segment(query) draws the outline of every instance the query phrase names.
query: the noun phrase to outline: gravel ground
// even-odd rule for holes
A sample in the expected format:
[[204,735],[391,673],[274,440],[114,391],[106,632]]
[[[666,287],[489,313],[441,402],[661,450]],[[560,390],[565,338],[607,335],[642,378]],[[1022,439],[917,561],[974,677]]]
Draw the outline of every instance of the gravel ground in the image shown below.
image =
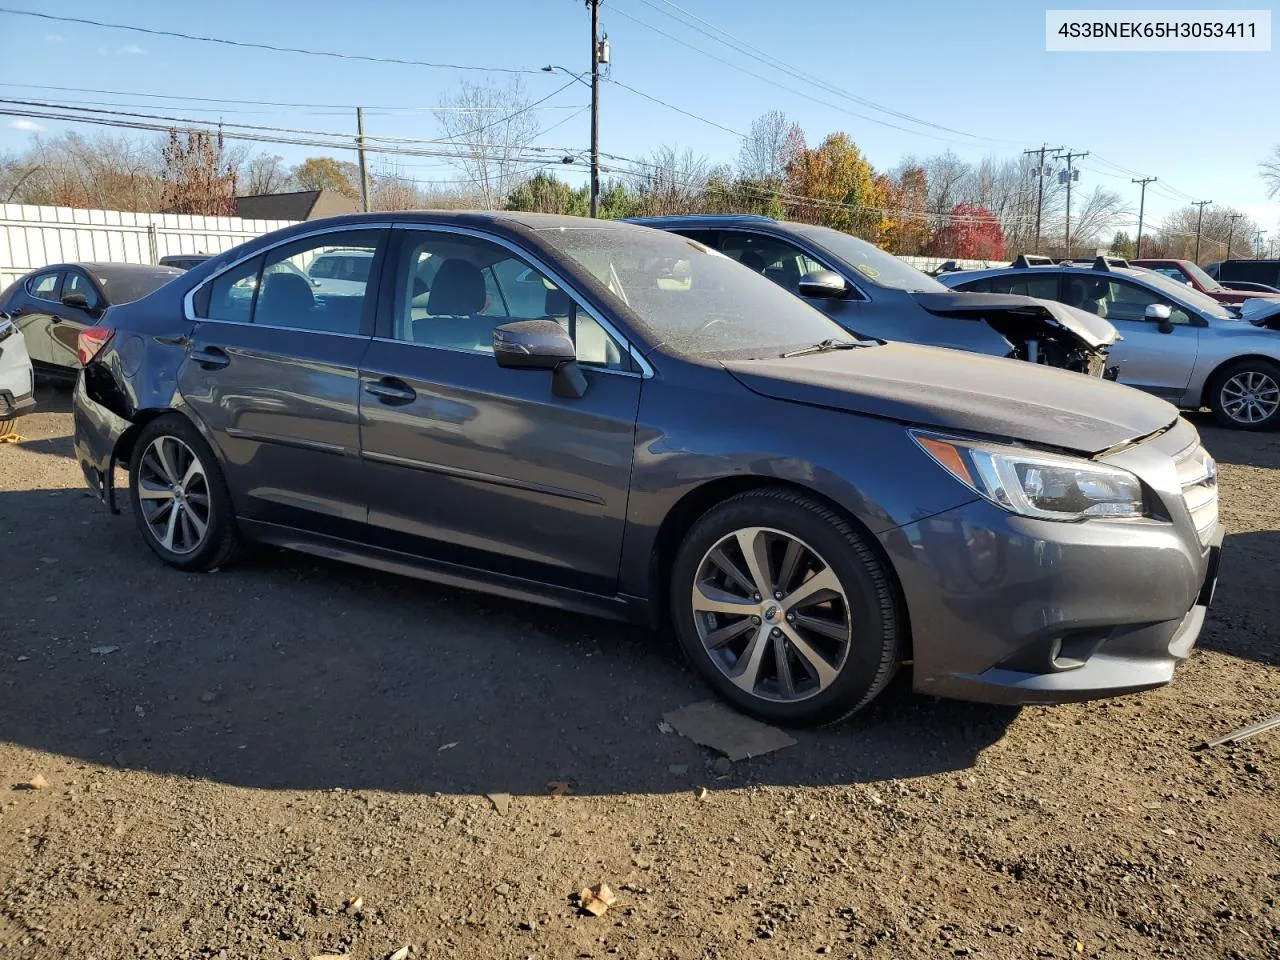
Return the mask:
[[[409,945],[414,957],[510,958],[1007,957],[1280,958],[1280,731],[1231,748],[1195,752],[1201,740],[1280,712],[1280,591],[1280,436],[1232,434],[1198,423],[1219,463],[1227,537],[1218,598],[1200,648],[1170,688],[1117,701],[1016,711],[914,697],[901,679],[869,710],[838,728],[799,734],[797,746],[722,770],[711,753],[657,727],[663,712],[708,696],[662,636],[273,551],[216,574],[180,575],[152,558],[127,515],[112,518],[87,495],[72,456],[67,393],[45,389],[41,413],[20,422],[27,439],[0,452],[0,958],[308,958],[333,952],[380,960]],[[603,880],[619,898],[603,918],[579,915],[572,895]]]

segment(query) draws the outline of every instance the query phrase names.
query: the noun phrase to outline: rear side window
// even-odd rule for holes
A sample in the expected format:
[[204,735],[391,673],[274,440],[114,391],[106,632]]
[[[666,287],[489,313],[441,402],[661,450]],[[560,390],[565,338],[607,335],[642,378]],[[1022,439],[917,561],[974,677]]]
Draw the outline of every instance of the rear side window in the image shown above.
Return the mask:
[[42,300],[55,301],[59,281],[61,274],[55,271],[35,276],[28,281],[27,288],[29,295]]
[[992,277],[986,292],[1035,297],[1040,299],[1059,300],[1059,284],[1057,275],[1033,275],[1022,273]]
[[984,293],[991,292],[992,278],[983,278],[958,284],[953,289],[966,292],[975,292]]

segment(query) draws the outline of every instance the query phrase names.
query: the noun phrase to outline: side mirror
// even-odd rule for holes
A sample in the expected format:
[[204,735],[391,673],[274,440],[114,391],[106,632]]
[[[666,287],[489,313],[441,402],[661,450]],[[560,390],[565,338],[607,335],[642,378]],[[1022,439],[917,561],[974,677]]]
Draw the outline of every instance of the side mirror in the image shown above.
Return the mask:
[[547,370],[553,371],[553,394],[567,398],[579,398],[585,394],[588,383],[577,363],[575,346],[566,332],[557,322],[550,320],[528,320],[505,323],[493,330],[493,346],[496,361],[501,368]]
[[803,276],[799,282],[798,289],[800,296],[812,299],[834,299],[844,297],[848,292],[848,286],[843,277],[832,271],[826,269],[813,271]]
[[1146,306],[1144,313],[1146,320],[1157,322],[1157,329],[1162,333],[1172,333],[1174,326],[1171,321],[1171,308],[1164,304],[1153,303]]
[[90,311],[89,303],[86,296],[81,293],[71,293],[61,297],[61,303],[65,306],[81,310]]

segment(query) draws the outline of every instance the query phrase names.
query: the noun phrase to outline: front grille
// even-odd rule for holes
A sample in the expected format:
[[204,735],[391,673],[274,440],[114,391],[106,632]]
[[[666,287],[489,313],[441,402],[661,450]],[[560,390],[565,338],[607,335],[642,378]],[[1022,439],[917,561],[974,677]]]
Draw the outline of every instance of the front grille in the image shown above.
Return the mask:
[[1216,463],[1206,450],[1197,442],[1180,451],[1174,458],[1183,499],[1195,526],[1201,545],[1207,545],[1215,533],[1218,520],[1218,495]]

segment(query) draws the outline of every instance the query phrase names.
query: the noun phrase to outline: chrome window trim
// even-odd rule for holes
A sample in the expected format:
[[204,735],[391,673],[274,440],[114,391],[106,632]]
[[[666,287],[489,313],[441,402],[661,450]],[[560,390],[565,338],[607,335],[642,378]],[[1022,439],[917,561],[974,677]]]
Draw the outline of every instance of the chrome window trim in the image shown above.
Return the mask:
[[[213,283],[228,271],[260,255],[287,244],[328,234],[373,229],[391,229],[395,224],[391,221],[380,221],[331,226],[286,237],[252,251],[228,263],[216,273],[202,281],[188,291],[183,298],[184,318],[191,322],[208,322],[241,323],[237,321],[229,321],[197,317],[194,310],[194,298],[199,291],[209,284]],[[298,329],[296,328],[273,328],[277,329]],[[248,327],[255,324],[241,324]]]
[[368,341],[373,339],[370,335],[346,333],[339,331],[318,330],[302,327],[292,327],[270,324],[263,324],[233,320],[222,320],[210,318],[196,318],[195,322],[206,324],[210,323],[252,329],[272,330],[295,333],[312,334],[355,340],[363,340]]
[[[630,375],[648,379],[654,376],[654,368],[628,338],[622,335],[617,328],[582,298],[573,285],[564,280],[563,276],[549,266],[529,250],[501,237],[471,228],[447,224],[409,223],[402,222],[393,225],[398,229],[463,235],[497,244],[524,260],[540,271],[570,297],[579,308],[598,323],[607,334],[613,338],[621,353],[626,353],[639,368],[639,372],[623,370],[614,370],[584,363],[587,369],[614,374]],[[480,352],[458,348],[440,347],[430,344],[411,344],[417,346],[450,350],[474,355]],[[396,343],[412,343],[394,338],[374,338]]]
[[706,228],[721,233],[737,233],[765,237],[794,246],[819,263],[828,263],[824,268],[840,275],[858,296],[856,300],[845,298],[848,302],[873,302],[873,298],[862,289],[854,279],[846,275],[846,270],[836,270],[829,265],[830,257],[827,253],[816,253],[812,244],[788,234],[772,233],[767,230],[755,229],[735,224],[731,226]]
[[[408,341],[392,338],[375,336],[371,338],[373,342],[431,350],[438,350],[468,356],[492,357],[494,353],[460,347]],[[647,379],[652,375],[637,371],[612,369],[581,361],[580,366],[588,371],[618,376]]]

